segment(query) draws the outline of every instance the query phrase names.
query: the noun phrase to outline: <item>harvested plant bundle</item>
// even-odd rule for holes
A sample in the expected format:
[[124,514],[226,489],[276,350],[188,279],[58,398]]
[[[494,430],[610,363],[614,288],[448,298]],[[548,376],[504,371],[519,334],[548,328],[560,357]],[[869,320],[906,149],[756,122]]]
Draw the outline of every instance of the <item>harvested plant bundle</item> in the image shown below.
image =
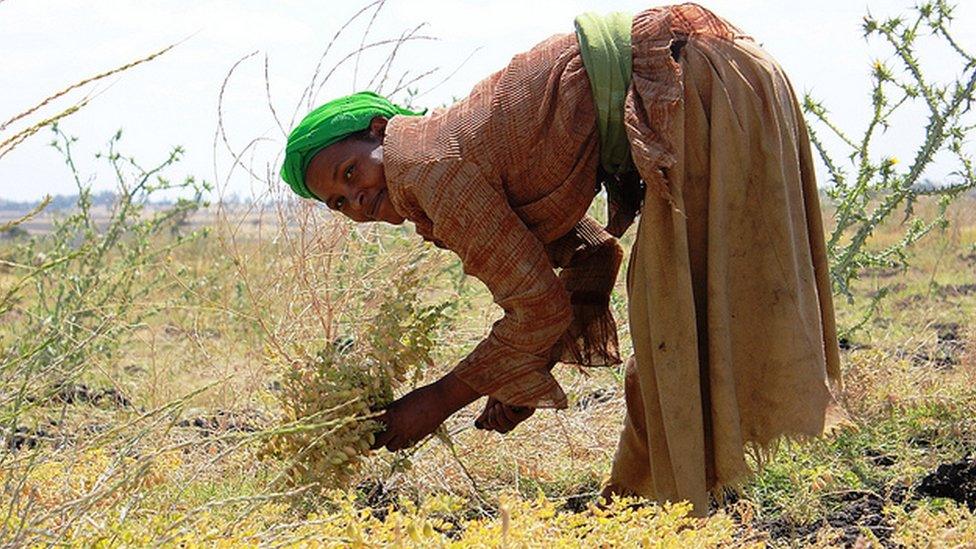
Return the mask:
[[445,319],[446,304],[422,307],[418,305],[418,273],[412,270],[400,277],[381,297],[375,314],[350,327],[355,336],[346,336],[327,343],[316,353],[302,353],[285,367],[279,398],[283,414],[283,425],[269,439],[261,455],[285,462],[288,483],[298,486],[313,484],[322,490],[346,487],[361,465],[382,426],[375,418],[380,410],[395,399],[398,388],[410,378],[415,382],[422,366],[432,364],[430,356],[435,332]]

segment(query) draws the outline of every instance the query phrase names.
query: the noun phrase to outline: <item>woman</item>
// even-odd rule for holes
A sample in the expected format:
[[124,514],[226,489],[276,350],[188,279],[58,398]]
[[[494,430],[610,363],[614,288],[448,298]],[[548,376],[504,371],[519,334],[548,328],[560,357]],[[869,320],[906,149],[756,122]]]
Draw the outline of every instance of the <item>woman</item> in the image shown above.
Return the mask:
[[[549,371],[557,362],[592,366],[620,364],[609,297],[623,254],[617,240],[640,208],[640,219],[627,273],[630,326],[636,355],[628,361],[625,385],[627,415],[605,494],[636,494],[660,500],[689,500],[699,515],[707,511],[709,491],[743,480],[750,472],[744,456],[748,449],[764,449],[780,438],[821,434],[830,400],[829,381],[839,382],[839,363],[817,191],[806,130],[793,91],[778,65],[753,40],[702,7],[689,4],[651,9],[634,16],[577,18],[577,33],[552,36],[477,85],[466,99],[422,117],[368,92],[333,101],[310,113],[291,134],[281,175],[300,196],[319,200],[356,221],[413,222],[421,236],[460,255],[466,273],[482,279],[506,313],[479,345],[446,376],[399,399],[381,416],[387,428],[376,443],[391,450],[407,447],[434,431],[448,416],[482,396],[490,397],[476,425],[505,434],[541,407],[565,408],[567,399]],[[585,214],[601,182],[610,191],[612,218],[606,229]]]

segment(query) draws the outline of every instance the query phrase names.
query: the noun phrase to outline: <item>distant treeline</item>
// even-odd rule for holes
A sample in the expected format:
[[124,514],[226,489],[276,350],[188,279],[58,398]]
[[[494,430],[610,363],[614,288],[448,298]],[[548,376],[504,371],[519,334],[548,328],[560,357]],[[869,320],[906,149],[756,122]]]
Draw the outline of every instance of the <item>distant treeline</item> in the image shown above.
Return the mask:
[[[45,207],[46,212],[68,211],[77,207],[78,201],[78,194],[64,195],[59,195],[52,196],[49,206]],[[39,204],[42,200],[24,201],[16,201],[0,198],[0,211],[26,212],[31,210]],[[92,205],[96,207],[111,207],[117,200],[116,192],[107,190],[92,193],[90,197]],[[235,194],[223,197],[221,202],[226,205],[250,204],[251,198],[243,198]],[[175,199],[154,199],[150,204],[162,207],[171,206],[175,203]]]
[[[71,209],[77,207],[78,198],[78,194],[68,195],[59,195],[52,196],[51,201],[46,210],[50,211]],[[21,202],[3,199],[0,199],[0,210],[31,210],[39,204],[42,200],[26,201]],[[107,191],[95,192],[91,193],[91,201],[94,206],[110,206],[116,202],[116,192],[105,190]]]

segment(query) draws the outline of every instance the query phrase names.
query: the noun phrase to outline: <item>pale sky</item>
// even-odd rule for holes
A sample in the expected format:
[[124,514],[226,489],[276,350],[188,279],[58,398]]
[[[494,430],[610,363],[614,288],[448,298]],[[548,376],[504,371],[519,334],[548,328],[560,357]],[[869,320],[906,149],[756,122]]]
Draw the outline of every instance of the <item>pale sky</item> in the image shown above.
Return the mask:
[[[147,164],[181,144],[188,152],[171,177],[189,174],[224,185],[232,192],[261,195],[268,188],[238,172],[227,178],[228,156],[221,152],[215,164],[213,150],[219,89],[233,62],[254,50],[261,53],[243,64],[226,88],[224,112],[231,144],[238,148],[258,137],[265,137],[248,161],[263,167],[279,155],[285,136],[269,113],[263,73],[267,54],[273,104],[286,125],[321,53],[341,24],[368,2],[221,0],[0,0],[0,122],[75,81],[140,57],[173,42],[187,40],[164,57],[93,87],[97,94],[90,106],[61,124],[79,142],[77,160],[86,173],[94,173],[97,188],[111,188],[111,181],[92,155],[119,128],[124,129],[124,149]],[[389,78],[396,80],[405,69],[416,75],[438,66],[440,70],[419,85],[421,91],[438,83],[473,53],[472,57],[445,83],[414,101],[417,106],[440,106],[465,95],[477,81],[502,68],[512,56],[555,33],[572,31],[573,16],[585,11],[639,11],[655,4],[630,0],[388,0],[372,27],[368,41],[392,38],[421,23],[429,23],[420,33],[440,39],[404,45]],[[782,64],[798,92],[813,91],[835,114],[837,122],[855,135],[867,120],[869,73],[872,59],[888,51],[862,38],[861,21],[867,10],[878,16],[907,13],[914,0],[821,0],[817,1],[701,0],[703,4],[757,38]],[[73,182],[56,152],[47,145],[51,136],[46,130],[0,160],[0,198],[23,200],[74,192]],[[918,110],[906,114],[900,129],[885,136],[875,150],[909,160],[925,122]],[[318,96],[316,104],[365,86],[388,50],[379,55],[362,56],[359,81],[354,85],[351,66],[336,74]],[[961,0],[954,27],[962,45],[976,51],[976,0]],[[326,60],[327,67],[358,46],[370,15],[369,11],[343,37]],[[951,76],[941,51],[922,51],[934,56],[928,64],[939,77]],[[41,113],[49,116],[83,96],[81,92]],[[949,169],[940,165],[930,176],[938,179]]]

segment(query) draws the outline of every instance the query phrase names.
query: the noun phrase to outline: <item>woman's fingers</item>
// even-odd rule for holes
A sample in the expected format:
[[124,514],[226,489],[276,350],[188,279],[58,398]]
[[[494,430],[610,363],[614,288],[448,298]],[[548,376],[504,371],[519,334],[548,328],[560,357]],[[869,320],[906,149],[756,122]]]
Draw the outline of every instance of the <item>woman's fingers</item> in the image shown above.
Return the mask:
[[519,423],[525,420],[534,414],[535,409],[530,407],[511,407],[511,411],[514,418],[517,423]]
[[501,434],[505,434],[513,428],[514,424],[507,417],[508,412],[507,411],[508,406],[500,403],[495,409],[494,420],[494,430]]
[[523,419],[518,412],[519,408],[508,406],[503,406],[501,412],[502,417],[506,428],[506,432],[512,429]]
[[501,402],[493,397],[489,397],[483,410],[475,421],[475,426],[479,429],[492,431],[496,429],[497,426],[494,420],[494,416],[497,412],[498,407],[502,405]]
[[509,406],[490,396],[485,407],[476,419],[474,423],[476,428],[484,430],[493,431],[503,434],[510,432],[520,423],[532,415],[535,409],[527,407]]
[[492,431],[496,430],[496,426],[497,408],[498,408],[497,404],[493,404],[487,411],[487,417],[485,423],[486,429]]
[[492,416],[493,429],[499,433],[504,434],[511,430],[515,426],[513,422],[508,419],[507,414],[507,406],[499,402],[493,409]]
[[384,430],[376,434],[374,443],[370,448],[374,450],[385,447],[389,451],[396,451],[413,445],[410,441],[404,439],[392,425],[388,413],[377,417],[377,421],[383,425]]
[[488,414],[489,410],[493,407],[493,399],[489,398],[484,409],[483,409],[481,413],[476,419],[474,424],[477,429],[488,429],[486,423],[488,419]]

